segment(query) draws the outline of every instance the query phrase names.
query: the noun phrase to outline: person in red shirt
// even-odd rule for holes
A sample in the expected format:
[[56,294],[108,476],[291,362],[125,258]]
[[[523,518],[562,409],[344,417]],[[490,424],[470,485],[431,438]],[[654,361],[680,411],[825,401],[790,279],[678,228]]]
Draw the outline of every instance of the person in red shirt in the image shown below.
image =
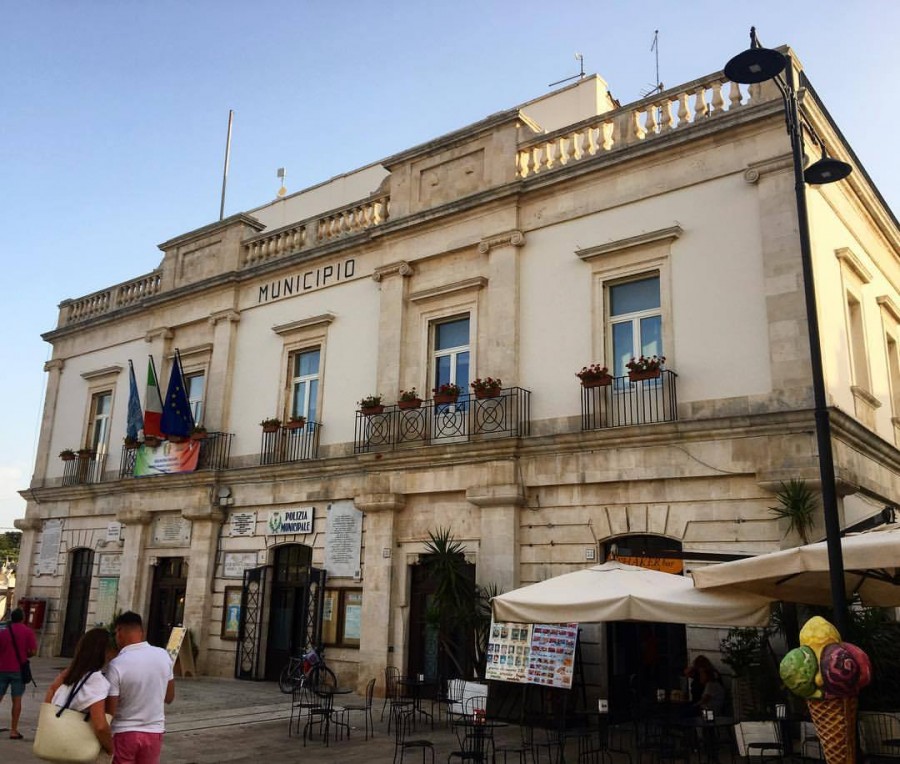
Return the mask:
[[0,704],[5,696],[7,689],[11,689],[12,712],[9,738],[15,740],[23,740],[23,735],[17,730],[22,707],[22,697],[25,691],[25,686],[21,678],[21,663],[37,653],[37,644],[34,632],[24,624],[24,612],[18,608],[12,611],[10,621],[5,628],[0,629]]

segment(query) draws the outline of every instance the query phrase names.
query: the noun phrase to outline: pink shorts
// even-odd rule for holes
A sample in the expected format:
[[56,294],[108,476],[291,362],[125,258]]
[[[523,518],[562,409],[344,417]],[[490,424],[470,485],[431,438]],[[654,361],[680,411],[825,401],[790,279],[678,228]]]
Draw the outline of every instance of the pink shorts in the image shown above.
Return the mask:
[[162,749],[163,733],[156,733],[132,731],[113,734],[113,747],[114,751],[112,764],[159,764]]

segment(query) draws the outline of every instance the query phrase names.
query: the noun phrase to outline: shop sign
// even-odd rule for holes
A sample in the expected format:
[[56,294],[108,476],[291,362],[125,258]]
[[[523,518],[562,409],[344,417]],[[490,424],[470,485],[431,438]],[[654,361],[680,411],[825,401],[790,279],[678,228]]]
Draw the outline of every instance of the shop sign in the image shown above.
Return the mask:
[[269,535],[304,534],[309,534],[313,532],[314,511],[316,507],[303,507],[295,509],[270,511],[267,527]]
[[675,558],[640,556],[616,556],[614,559],[619,562],[626,564],[672,574],[681,574],[683,570],[683,560]]

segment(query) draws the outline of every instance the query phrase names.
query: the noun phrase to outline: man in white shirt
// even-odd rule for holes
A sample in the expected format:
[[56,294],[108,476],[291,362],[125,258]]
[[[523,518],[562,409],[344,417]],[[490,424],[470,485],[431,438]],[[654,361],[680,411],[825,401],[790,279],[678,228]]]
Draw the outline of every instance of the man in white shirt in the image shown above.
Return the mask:
[[131,611],[119,615],[115,622],[115,637],[121,652],[109,663],[106,676],[110,683],[107,712],[113,715],[112,727],[114,755],[112,764],[159,764],[165,723],[164,705],[173,702],[175,691],[172,662],[167,652],[146,642],[141,616]]

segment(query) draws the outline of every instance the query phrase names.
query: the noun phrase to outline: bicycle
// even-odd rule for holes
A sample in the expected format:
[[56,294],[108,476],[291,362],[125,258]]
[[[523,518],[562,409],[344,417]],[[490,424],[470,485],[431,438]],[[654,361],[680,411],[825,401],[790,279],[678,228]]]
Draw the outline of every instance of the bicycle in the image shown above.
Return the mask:
[[337,687],[337,678],[332,670],[328,668],[322,655],[314,649],[310,649],[309,651],[299,656],[291,656],[287,664],[281,671],[278,682],[281,693],[290,694],[297,687],[308,687],[313,690],[322,687]]

